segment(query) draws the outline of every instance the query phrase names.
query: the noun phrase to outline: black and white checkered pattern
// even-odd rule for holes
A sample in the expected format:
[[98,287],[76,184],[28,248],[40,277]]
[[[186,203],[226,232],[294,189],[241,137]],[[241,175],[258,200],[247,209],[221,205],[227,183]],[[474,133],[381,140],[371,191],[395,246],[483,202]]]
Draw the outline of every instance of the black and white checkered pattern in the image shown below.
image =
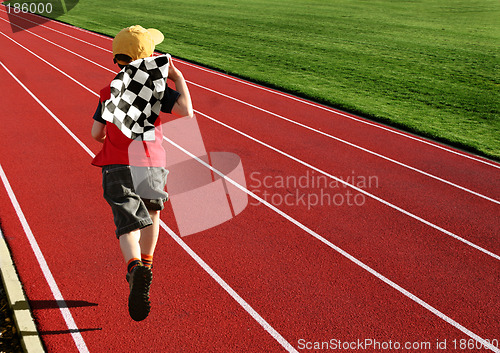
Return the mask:
[[166,81],[168,74],[169,62],[170,54],[151,57],[134,61],[121,70],[110,85],[111,91],[111,98],[102,103],[102,117],[103,119],[116,125],[122,132],[126,136],[132,139],[136,139],[141,137],[143,141],[153,141],[155,138],[154,123],[160,112],[161,108],[161,101],[167,86]]

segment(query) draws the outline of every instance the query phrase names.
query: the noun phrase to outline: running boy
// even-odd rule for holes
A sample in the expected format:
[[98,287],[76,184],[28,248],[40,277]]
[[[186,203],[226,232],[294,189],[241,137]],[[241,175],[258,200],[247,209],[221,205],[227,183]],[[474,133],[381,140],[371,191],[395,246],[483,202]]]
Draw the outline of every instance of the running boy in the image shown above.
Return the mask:
[[[128,304],[130,317],[137,321],[145,320],[150,311],[149,290],[152,279],[151,268],[159,231],[159,215],[168,197],[164,189],[168,172],[165,168],[165,152],[162,146],[163,136],[159,111],[173,114],[179,117],[193,117],[193,110],[189,91],[182,74],[174,65],[169,55],[152,56],[156,45],[163,41],[164,37],[157,29],[145,29],[140,26],[131,26],[120,31],[113,40],[113,60],[120,67],[121,71],[110,84],[101,91],[99,104],[93,118],[92,137],[103,144],[102,149],[92,161],[93,165],[102,167],[104,197],[111,207],[121,250],[127,265],[127,278],[130,290]],[[130,146],[138,141],[143,153],[132,152]],[[166,76],[175,83],[175,90],[169,88],[166,82]],[[137,180],[144,181],[139,186]]]

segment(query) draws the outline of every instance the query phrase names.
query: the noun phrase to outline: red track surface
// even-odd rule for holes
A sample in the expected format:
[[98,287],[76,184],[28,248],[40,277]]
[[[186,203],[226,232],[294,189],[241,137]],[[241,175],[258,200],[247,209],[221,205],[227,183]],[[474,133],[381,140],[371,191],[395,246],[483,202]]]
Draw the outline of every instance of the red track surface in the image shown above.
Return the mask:
[[[0,190],[0,221],[48,352],[240,352],[329,351],[337,341],[356,344],[343,351],[393,351],[400,344],[403,351],[475,351],[466,346],[500,338],[500,248],[499,235],[500,165],[299,99],[179,61],[177,65],[188,80],[207,151],[229,151],[241,156],[248,189],[277,207],[281,213],[250,198],[247,209],[227,223],[181,239],[161,229],[155,262],[151,315],[139,324],[128,318],[125,267],[116,241],[110,210],[102,197],[100,170],[90,165],[91,157],[53,117],[57,117],[95,155],[101,146],[90,137],[91,118],[97,103],[96,93],[115,76],[109,48],[110,39],[52,21],[14,34],[4,9],[0,9],[0,70],[2,119],[0,165],[5,174]],[[324,173],[330,178],[372,178],[373,183],[357,191],[341,184],[318,187],[280,187],[279,178],[293,177],[311,181]],[[300,198],[286,204],[281,202],[288,193],[311,195],[323,193],[358,196],[359,205],[309,205]],[[45,275],[28,240],[28,225],[46,262]],[[169,205],[161,216],[166,225],[176,233],[177,227]],[[11,16],[15,25],[23,27],[34,24]],[[329,342],[332,346],[314,350],[315,342]],[[356,345],[373,339],[379,346]],[[437,350],[437,343],[446,340],[446,350]],[[46,278],[50,271],[54,279],[51,290]],[[16,213],[12,197],[16,198],[21,210]],[[203,260],[195,261],[187,246]],[[54,296],[54,285],[60,290],[61,297]],[[39,21],[35,16],[23,15],[33,22]],[[74,54],[82,56],[105,67],[100,67]],[[415,349],[403,349],[408,341]],[[23,229],[20,213],[27,219]],[[210,276],[207,265],[216,273]],[[13,191],[8,192],[7,179]]]

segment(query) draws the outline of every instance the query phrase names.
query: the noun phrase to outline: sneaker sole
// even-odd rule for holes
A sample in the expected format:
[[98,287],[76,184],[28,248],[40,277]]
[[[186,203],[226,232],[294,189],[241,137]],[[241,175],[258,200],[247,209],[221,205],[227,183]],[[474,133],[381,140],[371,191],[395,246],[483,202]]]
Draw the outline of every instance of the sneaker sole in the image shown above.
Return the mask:
[[129,313],[132,319],[136,321],[141,321],[145,319],[149,314],[151,308],[149,298],[149,290],[152,280],[152,273],[150,269],[141,266],[136,268],[134,273],[132,277],[133,282],[131,288],[128,305],[129,309]]

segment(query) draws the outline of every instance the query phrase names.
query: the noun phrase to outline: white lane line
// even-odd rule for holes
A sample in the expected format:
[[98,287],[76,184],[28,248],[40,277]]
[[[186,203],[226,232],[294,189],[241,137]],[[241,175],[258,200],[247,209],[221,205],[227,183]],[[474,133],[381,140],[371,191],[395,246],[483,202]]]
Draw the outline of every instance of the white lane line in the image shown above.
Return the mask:
[[[394,204],[349,183],[333,175],[283,151],[243,132],[210,116],[199,111],[195,111],[202,116],[215,122],[220,125],[241,135],[294,161],[306,167],[316,171],[349,187],[387,206],[412,218],[466,244],[500,261],[500,256],[471,242],[468,240],[457,235],[452,232],[445,229]],[[52,67],[96,96],[99,96],[97,94],[74,78],[45,60],[38,56],[30,50],[15,41],[0,31],[3,35]]]
[[259,107],[236,98],[198,84],[191,81],[187,81],[191,84],[237,102],[281,119],[327,137],[355,148],[383,159],[390,162],[411,170],[459,189],[484,199],[500,205],[500,200],[497,200],[467,188],[414,167],[408,165],[370,150],[332,135],[280,115],[265,109]]
[[69,309],[65,303],[64,297],[62,295],[52,274],[41,250],[34,236],[28,223],[20,206],[4,171],[0,164],[0,176],[21,224],[44,276],[49,286],[53,296],[57,303],[60,311],[79,352],[84,353],[88,353],[89,351],[81,334],[78,327],[75,322]]
[[[18,84],[44,109],[70,136],[83,148],[90,154],[93,155],[93,152],[75,135],[63,124],[61,120],[56,117],[54,113],[47,108],[24,84],[0,61],[0,64]],[[80,85],[84,87],[89,91],[93,93],[91,90],[80,84]],[[44,59],[39,58],[42,60]]]
[[49,62],[37,55],[33,52],[7,35],[0,31],[0,34],[4,36],[6,38],[13,42],[33,55],[65,76],[69,79],[77,84],[89,92],[93,94],[95,94],[94,92],[87,87],[82,84],[81,83],[70,76],[66,74],[66,73],[59,69]]
[[[37,34],[18,25],[11,23],[10,24],[21,29],[25,32],[35,36],[49,43],[66,51],[87,61],[95,65],[104,69],[115,73],[115,71],[113,71],[98,63],[93,61],[66,48],[43,37]],[[1,20],[5,22],[10,22],[6,20],[0,17],[0,21]],[[8,36],[4,34],[5,36],[9,38]]]
[[[81,42],[85,44],[96,48],[109,53],[112,53],[112,50],[106,49],[100,46],[95,44],[73,36],[53,28],[28,19],[15,14],[10,14],[24,21],[29,22],[35,24],[39,27],[45,28],[73,39]],[[66,23],[58,22],[67,26],[74,29],[98,36],[107,40],[110,38],[105,36],[76,27],[65,24]],[[19,28],[25,29],[23,27],[16,25]],[[39,16],[35,14],[31,14],[31,15]]]
[[[22,15],[30,15],[45,22],[42,23],[50,23],[58,25],[69,28],[76,31],[83,32],[87,34],[91,35],[108,40],[109,40],[109,36],[104,35],[81,28],[60,21],[49,19],[51,18],[46,17],[33,13],[25,13]],[[10,16],[14,16],[37,25],[43,27],[59,32],[56,30],[51,27],[46,26],[41,24],[40,22],[36,22],[29,20],[26,18],[13,13],[9,13]],[[0,12],[6,13],[8,12],[0,7]],[[0,5],[4,5],[1,2]],[[65,34],[61,32],[60,33]]]
[[[406,210],[367,191],[347,182],[340,178],[336,177],[331,174],[308,163],[287,153],[256,138],[236,129],[229,125],[221,122],[201,112],[195,111],[200,115],[215,122],[220,125],[229,129],[251,140],[288,158],[306,167],[337,181],[383,204],[416,220],[439,231],[460,241],[465,244],[470,246],[500,261],[500,256],[469,241],[449,231]],[[64,74],[64,76],[71,78],[72,81],[76,82],[87,90],[98,96],[98,94],[94,92],[60,69],[56,68],[60,72]],[[49,64],[52,68],[56,67],[44,60],[31,51],[27,50],[32,54]],[[16,42],[12,39],[13,42]]]
[[292,347],[284,337],[283,337],[257,312],[235,291],[214,271],[210,267],[206,262],[202,259],[174,232],[160,219],[160,223],[162,227],[207,273],[238,302],[238,304],[244,308],[263,328],[289,352],[297,352],[294,347]]
[[[500,200],[497,200],[462,186],[419,169],[393,159],[337,137],[280,115],[231,96],[217,91],[191,81],[185,80],[190,84],[245,105],[263,112],[306,129],[322,135],[355,148],[383,159],[436,180],[444,183],[461,190],[489,201],[500,205]],[[64,50],[104,69],[110,72],[114,73],[116,72],[103,66],[83,56],[50,41],[26,29],[26,31],[50,43],[55,45]],[[52,29],[57,32],[84,43],[90,45],[108,52],[113,52],[111,51],[56,30]],[[26,20],[35,23],[37,22]],[[17,27],[22,28],[22,27],[16,25]]]
[[349,119],[357,122],[393,133],[398,135],[442,150],[471,160],[485,164],[495,168],[500,169],[500,164],[499,164],[470,155],[461,152],[425,139],[421,137],[415,136],[378,123],[372,122],[368,120],[348,114],[338,110],[298,97],[262,86],[222,73],[212,70],[203,67],[183,60],[177,59],[186,65],[221,77],[271,93],[326,111]]
[[[162,221],[161,224],[163,229],[186,251],[233,299],[253,318],[260,324],[263,329],[267,332],[284,348],[289,352],[298,353],[298,351],[255,310],[237,294],[237,292],[233,289],[214,271],[174,232]],[[51,117],[55,119],[62,128],[93,158],[95,155],[68,128],[15,76],[0,60],[0,64],[15,80]],[[57,294],[62,298],[60,293],[57,289]],[[57,301],[59,297],[54,296]],[[89,351],[80,351],[84,353]],[[68,324],[68,328],[72,329]],[[68,314],[63,313],[63,316]]]
[[[387,278],[345,251],[332,243],[312,230],[266,201],[256,195],[220,172],[174,142],[164,137],[171,144],[213,171],[238,188],[263,204],[309,234],[365,270],[407,297],[423,307],[446,322],[464,333],[484,346],[496,352],[500,353],[500,350],[479,336],[424,301]],[[275,331],[259,314],[259,324],[264,325],[263,328],[267,331],[271,329]],[[271,334],[275,339],[279,338],[278,342],[283,345],[279,333]],[[193,257],[193,258],[200,266],[210,268],[204,261],[203,264]],[[228,293],[240,304],[238,297],[233,296],[236,292],[232,291]],[[247,311],[253,318],[258,314],[253,308],[251,312]],[[174,240],[177,242],[183,242],[186,248],[189,247],[177,236]],[[170,234],[174,232],[167,227],[163,228]],[[217,283],[225,288],[226,284],[229,287],[226,282]],[[338,181],[350,186],[344,180],[339,179]],[[290,344],[283,338],[287,345],[285,348]],[[292,350],[288,350],[293,352],[295,349],[290,346]],[[247,310],[246,306],[242,307]]]
[[499,349],[477,335],[426,302],[418,297],[381,274],[339,247],[335,245],[320,235],[254,193],[250,191],[205,162],[176,143],[164,136],[165,140],[201,164],[208,168],[239,189],[263,204],[298,227],[343,256],[368,272],[394,289],[413,301],[426,309],[446,322],[488,348],[496,352],[500,352]]
[[470,246],[500,261],[500,256],[473,243],[439,226],[393,204],[350,183],[327,172],[297,158],[277,148],[259,140],[226,124],[219,121],[201,112],[197,111],[195,112],[199,114],[253,141],[278,153],[302,165],[338,182],[383,204],[412,218],[460,241],[465,244]]
[[[420,137],[416,136],[373,122],[354,116],[332,108],[298,97],[262,86],[213,70],[179,59],[175,59],[190,67],[232,80],[242,84],[296,101],[349,119],[361,123],[387,131],[401,136],[410,139],[438,148],[447,152],[491,166],[500,170],[500,165],[471,155],[466,154],[456,150],[438,144]],[[15,16],[32,23],[37,24],[48,29],[77,40],[107,52],[111,51],[94,44],[72,36],[68,34],[38,23],[16,15]],[[112,38],[64,23],[55,22],[66,27],[100,37],[108,40],[112,40]],[[302,125],[300,123],[293,121],[295,124]],[[417,168],[409,167],[415,170]],[[38,17],[38,15],[32,14],[33,15]]]

